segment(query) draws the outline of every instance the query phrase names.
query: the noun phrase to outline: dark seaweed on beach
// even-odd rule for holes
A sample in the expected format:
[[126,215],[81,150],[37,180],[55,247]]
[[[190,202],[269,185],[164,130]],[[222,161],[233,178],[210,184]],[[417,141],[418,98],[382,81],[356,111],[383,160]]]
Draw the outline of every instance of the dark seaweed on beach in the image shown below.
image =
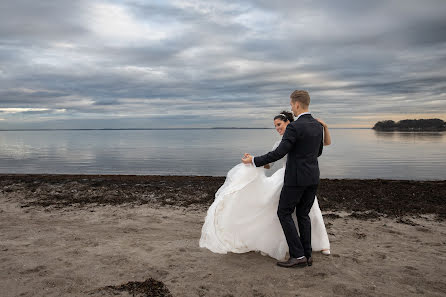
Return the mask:
[[376,217],[376,213],[398,217],[406,215],[433,214],[437,214],[439,219],[445,218],[446,210],[446,181],[417,181],[395,180],[385,180],[377,179],[373,180],[337,179],[322,179],[318,189],[318,200],[322,210],[342,210],[358,212],[370,212],[370,218]]
[[158,281],[153,279],[154,278],[150,278],[142,282],[133,281],[117,286],[107,286],[95,291],[122,292],[128,292],[131,296],[152,297],[172,297],[172,295],[163,282]]
[[[69,207],[82,207],[98,205],[141,205],[193,207],[207,208],[214,201],[215,193],[224,181],[225,177],[193,176],[141,176],[119,175],[0,175],[0,195],[4,195],[8,199],[18,200],[22,207],[64,208]],[[382,215],[398,217],[407,215],[436,214],[439,220],[444,220],[446,216],[446,181],[415,181],[393,180],[322,179],[318,189],[317,195],[320,206],[323,211],[344,211],[353,212],[352,216],[361,219],[375,219]]]
[[15,175],[10,176],[1,176],[0,193],[8,193],[21,194],[26,202],[22,204],[22,207],[36,206],[62,208],[68,206],[81,207],[91,205],[151,204],[167,206],[172,205],[186,207],[193,205],[199,206],[208,205],[212,202],[216,191],[224,181],[224,178],[206,177],[160,176],[136,176],[112,175],[106,176],[92,175],[88,176],[78,175]]

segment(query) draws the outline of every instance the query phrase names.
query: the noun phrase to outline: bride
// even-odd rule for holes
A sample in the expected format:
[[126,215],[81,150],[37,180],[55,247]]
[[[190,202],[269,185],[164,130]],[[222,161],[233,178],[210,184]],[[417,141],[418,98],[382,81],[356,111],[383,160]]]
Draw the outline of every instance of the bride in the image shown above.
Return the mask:
[[[277,216],[277,211],[280,194],[283,185],[286,160],[286,156],[280,161],[284,162],[282,167],[269,177],[265,176],[265,169],[271,168],[272,164],[257,168],[251,165],[239,164],[232,168],[228,173],[224,183],[215,194],[215,199],[208,210],[203,227],[199,244],[203,248],[207,248],[213,252],[225,254],[228,252],[241,253],[252,251],[259,251],[264,255],[268,255],[278,260],[284,259],[289,249],[279,220]],[[313,251],[320,251],[324,254],[330,254],[330,246],[322,215],[316,198],[309,214],[311,221],[311,242]],[[289,112],[284,111],[274,117],[274,124],[277,131],[280,135],[284,134],[287,125],[294,120],[293,115]],[[331,141],[327,125],[323,121],[318,120],[324,128],[324,145],[329,145]],[[277,147],[280,141],[274,144],[273,150]],[[296,218],[294,213],[293,218],[296,224]]]

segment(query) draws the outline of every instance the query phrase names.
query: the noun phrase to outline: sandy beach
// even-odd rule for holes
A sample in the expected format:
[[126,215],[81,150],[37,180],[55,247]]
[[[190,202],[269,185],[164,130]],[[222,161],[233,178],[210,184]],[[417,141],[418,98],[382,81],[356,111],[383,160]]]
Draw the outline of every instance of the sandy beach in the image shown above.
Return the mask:
[[321,180],[318,197],[331,242],[332,253],[329,257],[315,252],[313,267],[289,269],[276,267],[276,260],[256,253],[219,255],[198,247],[198,242],[207,208],[212,202],[214,193],[224,181],[224,177],[23,175],[0,175],[0,296],[264,296],[444,296],[446,292],[446,202],[446,181],[427,182],[372,180]]

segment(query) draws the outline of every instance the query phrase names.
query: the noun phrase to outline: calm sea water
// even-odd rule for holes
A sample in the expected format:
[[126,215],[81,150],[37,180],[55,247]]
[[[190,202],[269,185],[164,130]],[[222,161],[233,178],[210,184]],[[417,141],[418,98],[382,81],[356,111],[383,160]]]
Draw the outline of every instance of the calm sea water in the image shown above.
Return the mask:
[[[210,130],[90,130],[48,131],[0,131],[0,173],[116,174],[173,175],[201,175],[224,176],[230,168],[239,163],[243,152],[249,152],[255,155],[266,153],[280,137],[274,129],[258,130]],[[431,180],[446,180],[446,132],[432,133],[376,132],[370,129],[331,129],[333,144],[324,148],[324,153],[319,159],[322,178],[373,178]]]

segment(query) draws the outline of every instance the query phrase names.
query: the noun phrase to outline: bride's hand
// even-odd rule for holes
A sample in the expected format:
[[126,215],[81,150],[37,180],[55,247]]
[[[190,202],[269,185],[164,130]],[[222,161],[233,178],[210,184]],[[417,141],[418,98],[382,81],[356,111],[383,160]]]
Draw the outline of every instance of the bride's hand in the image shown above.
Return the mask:
[[242,162],[245,164],[252,164],[252,156],[250,154],[246,153],[245,152],[243,159],[242,157]]
[[328,126],[324,121],[318,118],[316,120],[325,128],[329,127]]
[[328,127],[328,126],[325,122],[320,119],[316,119],[323,127],[324,132],[323,141],[323,145],[326,146],[331,144],[331,138],[330,133]]

